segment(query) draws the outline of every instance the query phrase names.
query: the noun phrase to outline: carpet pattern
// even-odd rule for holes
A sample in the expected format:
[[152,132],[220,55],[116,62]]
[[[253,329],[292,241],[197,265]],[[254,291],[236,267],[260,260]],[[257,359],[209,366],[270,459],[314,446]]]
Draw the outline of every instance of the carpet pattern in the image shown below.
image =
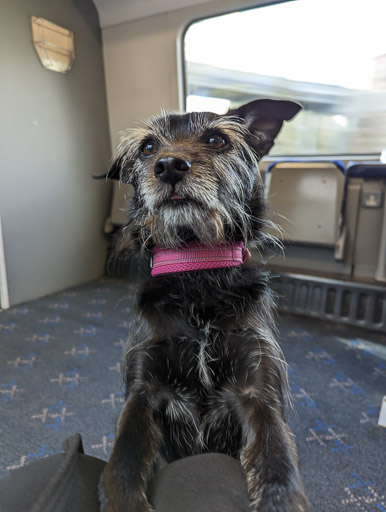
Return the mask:
[[[108,458],[114,438],[115,425],[123,399],[119,376],[121,353],[128,331],[135,295],[135,286],[123,280],[106,278],[0,312],[0,475],[40,458],[59,452],[64,439],[77,432],[82,435],[86,453],[104,459]],[[283,348],[288,361],[294,406],[290,421],[297,440],[301,470],[308,495],[314,510],[319,512],[386,511],[386,429],[376,425],[382,398],[386,393],[386,336],[292,316],[281,316],[279,321]]]

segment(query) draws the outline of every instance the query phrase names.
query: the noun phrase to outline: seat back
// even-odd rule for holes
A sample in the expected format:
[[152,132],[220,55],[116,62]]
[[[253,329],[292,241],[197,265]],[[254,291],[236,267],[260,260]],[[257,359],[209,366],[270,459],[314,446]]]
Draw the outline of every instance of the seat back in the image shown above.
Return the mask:
[[307,162],[281,161],[268,166],[265,175],[265,187],[270,219],[282,230],[282,240],[292,242],[332,246],[336,244],[342,198],[345,180],[343,163],[333,161],[311,161]]
[[[355,231],[352,235],[354,240],[352,265],[353,263],[353,278],[386,282],[386,207],[385,203],[386,187],[386,165],[380,164],[355,164],[348,167],[347,172],[347,181],[348,197],[355,194],[356,207],[351,214],[356,210],[356,216]],[[345,224],[349,221],[346,207]]]

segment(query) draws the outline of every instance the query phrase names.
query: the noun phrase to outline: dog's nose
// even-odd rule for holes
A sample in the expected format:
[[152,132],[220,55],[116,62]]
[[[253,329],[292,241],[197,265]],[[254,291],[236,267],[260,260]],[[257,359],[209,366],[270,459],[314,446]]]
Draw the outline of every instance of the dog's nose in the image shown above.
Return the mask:
[[183,176],[190,172],[191,172],[191,164],[189,160],[171,156],[161,158],[155,163],[154,172],[155,176],[164,182],[169,184],[174,185],[183,178]]

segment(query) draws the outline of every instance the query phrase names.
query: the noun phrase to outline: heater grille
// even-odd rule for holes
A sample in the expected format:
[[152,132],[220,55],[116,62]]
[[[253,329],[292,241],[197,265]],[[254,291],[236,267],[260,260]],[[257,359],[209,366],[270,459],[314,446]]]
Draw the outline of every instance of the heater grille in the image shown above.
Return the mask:
[[362,327],[378,331],[386,332],[386,287],[368,285],[295,274],[279,274],[272,279],[272,284],[279,297],[279,310],[285,312],[304,315],[328,320],[350,325]]

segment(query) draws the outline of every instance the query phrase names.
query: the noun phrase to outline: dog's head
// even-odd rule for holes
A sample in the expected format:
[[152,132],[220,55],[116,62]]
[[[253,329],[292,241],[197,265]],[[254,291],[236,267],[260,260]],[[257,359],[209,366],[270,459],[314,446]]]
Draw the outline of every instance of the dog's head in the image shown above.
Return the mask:
[[128,224],[124,231],[127,237],[134,238],[143,248],[159,245],[165,247],[176,247],[186,242],[194,240],[211,245],[241,240],[246,241],[261,240],[264,210],[261,181],[258,169],[258,161],[271,149],[284,121],[292,119],[301,108],[299,104],[290,101],[256,100],[222,115],[206,112],[195,112],[179,115],[166,113],[150,119],[143,128],[130,130],[121,145],[118,156],[106,176],[134,185],[134,192]]

